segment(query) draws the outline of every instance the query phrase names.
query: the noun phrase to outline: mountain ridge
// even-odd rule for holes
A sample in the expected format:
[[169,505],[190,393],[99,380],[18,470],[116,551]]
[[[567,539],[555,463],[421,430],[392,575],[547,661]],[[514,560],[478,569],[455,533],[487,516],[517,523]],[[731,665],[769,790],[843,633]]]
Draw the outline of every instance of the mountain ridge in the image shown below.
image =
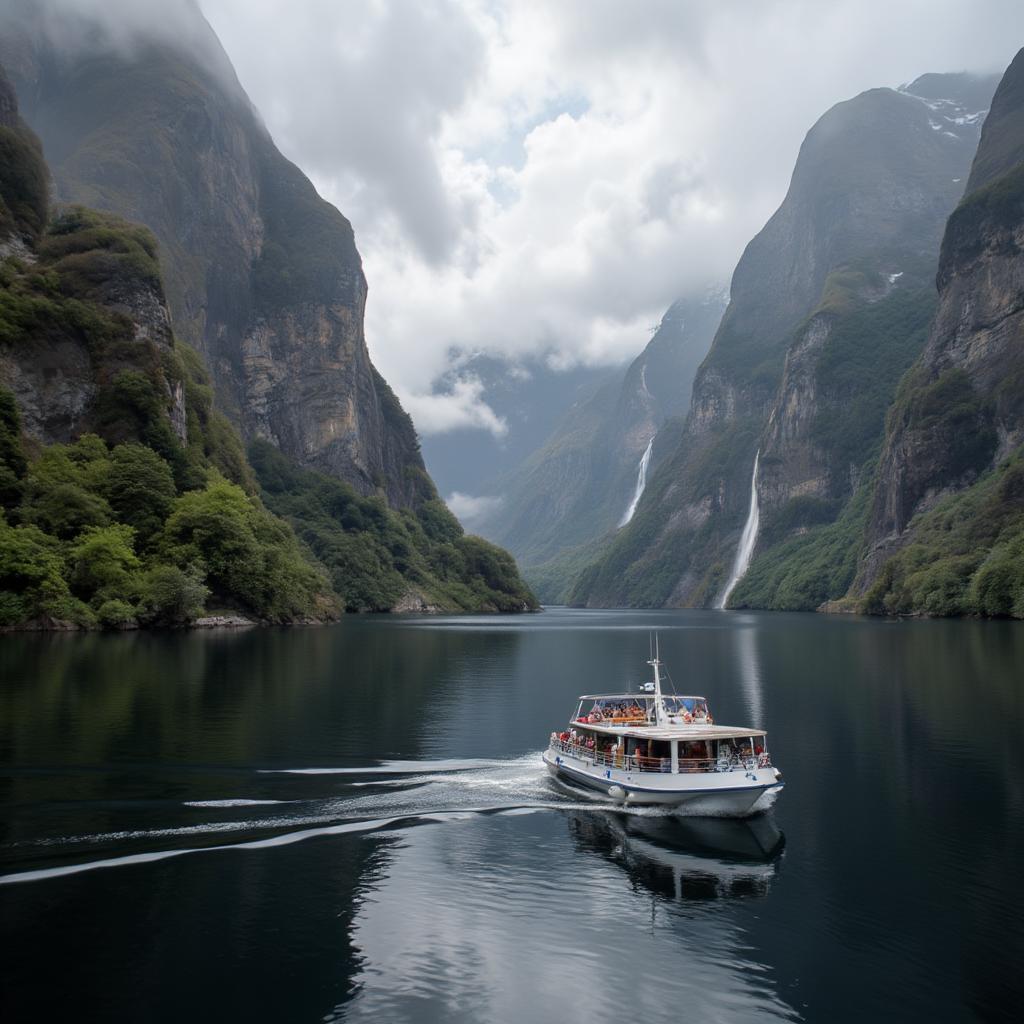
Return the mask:
[[[815,366],[837,318],[888,294],[929,280],[928,261],[936,258],[945,216],[956,203],[977,142],[977,113],[954,103],[940,114],[931,101],[889,89],[872,89],[833,107],[812,127],[803,143],[784,202],[745,249],[732,279],[730,306],[695,380],[690,412],[676,451],[659,466],[632,523],[617,536],[605,555],[579,575],[570,596],[573,603],[601,606],[619,604],[706,606],[712,604],[722,589],[749,505],[751,469],[765,429],[774,414],[779,440],[797,426],[797,416],[784,431],[778,391],[787,378],[794,384],[801,351]],[[774,482],[779,538],[837,516],[856,488],[849,472],[829,473],[830,481],[847,480],[829,508],[820,503],[832,483],[809,484],[824,477],[806,437],[790,450],[790,467],[782,473],[783,453],[761,460],[759,480]],[[793,460],[798,451],[811,461],[798,471]],[[819,493],[801,495],[799,477]],[[783,505],[797,516],[784,524]],[[771,515],[761,538],[772,537]],[[875,419],[880,433],[885,409]],[[808,414],[800,431],[816,418]],[[743,599],[738,586],[732,600]]]

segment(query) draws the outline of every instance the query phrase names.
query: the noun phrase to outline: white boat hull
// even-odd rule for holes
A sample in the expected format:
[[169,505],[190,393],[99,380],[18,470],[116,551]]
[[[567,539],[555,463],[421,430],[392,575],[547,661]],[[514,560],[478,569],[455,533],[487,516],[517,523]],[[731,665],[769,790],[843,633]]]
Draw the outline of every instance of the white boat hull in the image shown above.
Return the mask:
[[609,799],[628,805],[655,805],[685,807],[688,812],[716,816],[742,817],[758,812],[757,805],[767,793],[782,789],[781,775],[772,767],[745,769],[739,766],[730,771],[671,774],[655,772],[640,772],[598,764],[549,747],[542,756],[549,771],[554,776],[599,792]]

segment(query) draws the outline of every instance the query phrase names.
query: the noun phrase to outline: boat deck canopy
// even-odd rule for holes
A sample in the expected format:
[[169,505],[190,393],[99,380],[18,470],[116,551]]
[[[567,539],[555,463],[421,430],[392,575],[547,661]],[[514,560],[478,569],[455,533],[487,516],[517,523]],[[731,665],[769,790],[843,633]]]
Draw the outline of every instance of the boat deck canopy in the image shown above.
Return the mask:
[[570,724],[574,727],[593,731],[605,735],[660,740],[704,740],[755,737],[765,737],[767,732],[758,729],[735,726],[692,724],[657,726],[640,724],[620,725],[602,723],[584,722],[575,720]]
[[[579,701],[608,701],[612,700],[631,701],[652,700],[654,696],[652,693],[644,691],[634,692],[607,693],[587,695],[583,695],[578,698]],[[684,701],[706,701],[707,697],[690,694],[663,694],[661,696]]]

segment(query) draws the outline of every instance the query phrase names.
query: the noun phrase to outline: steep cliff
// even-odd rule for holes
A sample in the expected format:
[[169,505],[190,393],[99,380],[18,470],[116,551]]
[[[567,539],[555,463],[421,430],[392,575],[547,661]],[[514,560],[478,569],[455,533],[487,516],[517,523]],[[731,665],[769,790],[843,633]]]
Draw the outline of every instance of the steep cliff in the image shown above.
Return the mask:
[[[162,285],[157,241],[145,227],[79,206],[61,208],[48,220],[45,169],[38,141],[18,117],[14,94],[0,69],[0,146],[6,158],[0,172],[0,629],[187,624],[201,615],[207,603],[275,622],[323,620],[351,610],[523,610],[535,605],[510,556],[477,537],[467,537],[426,480],[417,510],[391,508],[381,495],[363,496],[337,478],[299,469],[268,442],[255,442],[253,456],[266,503],[255,494],[258,482],[235,429],[213,406],[213,391],[200,355],[176,339]],[[414,444],[411,427],[382,381],[376,384],[398,440]]]
[[524,566],[524,573],[548,600],[556,600],[568,569],[580,556],[578,549],[603,538],[631,516],[641,476],[651,473],[666,448],[654,438],[670,418],[686,415],[693,378],[718,325],[726,299],[721,287],[710,287],[672,304],[641,354],[624,371],[613,374],[588,398],[580,401],[567,413],[548,439],[512,473],[488,490],[501,498],[495,514],[481,526],[487,536],[510,549]]
[[291,531],[237,484],[252,485],[238,436],[212,409],[206,379],[195,354],[175,342],[160,280],[156,241],[146,229],[81,207],[66,208],[47,221],[46,192],[38,187],[49,178],[38,143],[18,117],[13,91],[0,73],[0,141],[8,158],[0,175],[0,543],[0,628],[114,627],[188,622],[200,615],[208,599],[278,622],[330,618],[340,610],[324,575],[312,565]]
[[103,23],[33,0],[2,0],[0,54],[16,83],[23,114],[42,140],[60,200],[88,205],[147,225],[158,238],[167,294],[178,334],[201,352],[212,372],[217,403],[250,439],[267,439],[301,464],[343,478],[363,494],[383,493],[393,507],[412,507],[433,496],[410,421],[370,361],[362,331],[367,286],[349,222],[319,196],[303,173],[280,154],[239,84],[221,46],[193,2],[175,5],[174,29],[157,38],[115,38]]
[[[926,76],[902,90],[874,89],[832,108],[813,127],[802,145],[785,201],[744,252],[733,277],[730,302],[710,352],[696,376],[690,413],[676,450],[660,465],[635,516],[602,558],[579,576],[572,598],[586,604],[707,605],[721,592],[748,509],[755,452],[762,450],[758,480],[765,504],[760,549],[839,518],[862,478],[864,463],[881,433],[885,409],[898,376],[919,351],[928,314],[927,285],[945,218],[961,193],[993,82],[954,75]],[[903,323],[903,329],[878,333],[883,308]],[[853,405],[853,429],[839,428],[836,419]]]
[[967,612],[1024,615],[1024,476],[1020,450],[1024,437],[1024,54],[1021,50],[1005,72],[993,99],[965,194],[946,225],[937,278],[938,308],[926,347],[902,385],[889,417],[868,524],[867,548],[852,594],[865,595],[867,610],[954,614]]

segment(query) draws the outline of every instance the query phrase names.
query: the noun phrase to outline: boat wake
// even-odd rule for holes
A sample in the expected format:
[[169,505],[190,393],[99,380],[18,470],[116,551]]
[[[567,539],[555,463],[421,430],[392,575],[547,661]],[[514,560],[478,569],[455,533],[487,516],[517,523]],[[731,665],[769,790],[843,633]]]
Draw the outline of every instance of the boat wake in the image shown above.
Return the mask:
[[[394,832],[429,824],[454,823],[488,815],[525,814],[549,811],[586,812],[601,808],[646,818],[678,815],[679,811],[656,807],[622,808],[599,794],[564,785],[550,778],[538,750],[512,759],[389,761],[362,767],[291,768],[253,771],[253,781],[263,789],[269,776],[278,776],[288,787],[287,798],[233,797],[186,800],[174,804],[185,820],[154,828],[140,828],[42,839],[6,846],[7,854],[16,850],[27,862],[38,861],[40,848],[46,848],[46,857],[72,858],[75,862],[28,868],[0,875],[0,885],[43,881],[100,869],[145,864],[184,856],[222,851],[264,850],[328,836]],[[202,820],[213,810],[237,815],[229,820]],[[309,794],[296,792],[297,776],[309,777]],[[161,849],[146,848],[161,840]],[[96,857],[107,848],[112,855]]]

